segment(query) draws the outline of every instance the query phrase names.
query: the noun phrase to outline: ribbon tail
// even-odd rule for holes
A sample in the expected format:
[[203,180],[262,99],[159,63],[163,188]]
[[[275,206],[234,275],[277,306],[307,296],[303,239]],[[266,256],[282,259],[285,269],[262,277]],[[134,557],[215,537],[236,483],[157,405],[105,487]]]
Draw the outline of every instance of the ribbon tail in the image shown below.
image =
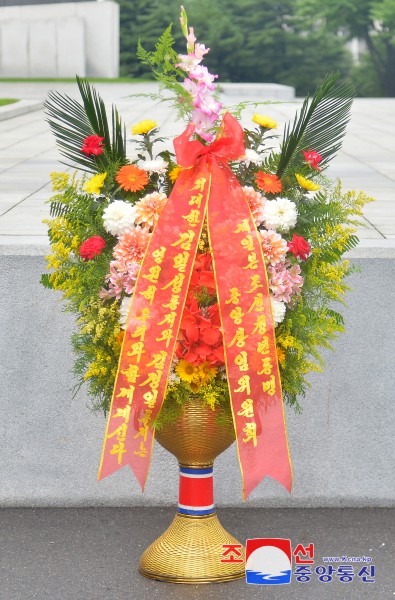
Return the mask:
[[266,475],[277,480],[290,492],[292,484],[292,471],[287,440],[280,376],[277,360],[274,329],[266,270],[258,233],[240,184],[229,169],[212,163],[212,186],[208,203],[207,218],[209,236],[212,253],[224,341],[225,357],[232,411],[236,434],[237,449],[243,481],[243,494],[244,500]]
[[204,177],[199,164],[180,175],[169,199],[161,213],[159,221],[151,237],[136,283],[130,309],[111,403],[98,478],[104,478],[129,463],[143,490],[148,476],[154,439],[153,423],[163,404],[180,325],[206,211],[207,199],[210,182]]

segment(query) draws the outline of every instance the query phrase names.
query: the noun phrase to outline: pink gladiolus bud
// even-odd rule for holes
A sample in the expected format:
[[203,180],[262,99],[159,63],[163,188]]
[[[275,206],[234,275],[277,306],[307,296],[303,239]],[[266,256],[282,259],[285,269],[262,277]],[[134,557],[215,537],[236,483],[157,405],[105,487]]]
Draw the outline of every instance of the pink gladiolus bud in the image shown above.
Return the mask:
[[187,52],[190,54],[194,53],[194,45],[196,41],[196,38],[194,34],[194,30],[191,26],[189,29],[189,33],[186,37],[187,41]]
[[181,5],[181,11],[180,18],[179,18],[182,31],[185,37],[187,38],[188,33],[187,26],[187,17],[185,9],[183,5]]

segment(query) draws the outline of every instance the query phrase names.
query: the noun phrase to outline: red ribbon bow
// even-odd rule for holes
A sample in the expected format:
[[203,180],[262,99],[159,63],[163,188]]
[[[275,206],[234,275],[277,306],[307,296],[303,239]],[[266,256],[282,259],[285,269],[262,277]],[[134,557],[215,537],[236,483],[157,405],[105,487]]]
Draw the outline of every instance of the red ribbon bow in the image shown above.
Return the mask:
[[280,379],[276,355],[274,329],[266,270],[259,235],[240,184],[226,163],[244,155],[243,130],[235,118],[226,112],[216,139],[206,147],[197,140],[189,141],[195,129],[192,123],[174,142],[178,164],[184,167],[164,208],[151,238],[135,287],[125,334],[103,448],[99,479],[129,463],[144,490],[150,463],[154,434],[151,424],[160,411],[163,401],[202,227],[206,219],[212,256],[223,335],[225,359],[240,466],[243,478],[243,495],[244,499],[267,474],[276,479],[291,491],[292,477],[285,427]]

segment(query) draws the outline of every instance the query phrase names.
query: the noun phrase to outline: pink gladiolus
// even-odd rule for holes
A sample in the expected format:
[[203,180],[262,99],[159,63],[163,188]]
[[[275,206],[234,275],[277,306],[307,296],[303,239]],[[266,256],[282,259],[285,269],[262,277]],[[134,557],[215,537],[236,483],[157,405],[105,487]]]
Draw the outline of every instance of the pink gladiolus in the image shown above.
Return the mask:
[[188,54],[192,54],[194,51],[194,45],[196,41],[196,38],[194,34],[194,30],[191,26],[189,29],[189,33],[186,38],[187,40],[187,48]]
[[192,70],[198,66],[200,61],[198,60],[194,54],[189,54],[187,55],[178,55],[179,60],[180,58],[180,63],[176,64],[176,67],[180,68],[185,71],[188,72]]
[[194,99],[198,95],[200,88],[200,86],[195,82],[190,79],[185,79],[182,85],[186,91],[188,91]]
[[206,141],[211,142],[213,138],[213,134],[208,131],[214,126],[217,119],[217,114],[208,115],[199,109],[197,107],[193,112],[192,117],[192,121],[195,125],[195,129],[196,133]]
[[194,54],[196,58],[199,62],[201,62],[206,54],[210,51],[210,48],[206,48],[204,44],[202,44],[196,43],[195,46],[194,50]]
[[222,106],[222,104],[215,99],[211,94],[206,93],[202,93],[202,91],[199,91],[194,102],[194,106],[202,111],[207,115],[211,115],[215,113],[217,119]]
[[206,85],[207,86],[211,86],[216,78],[218,78],[218,75],[214,75],[208,72],[207,67],[201,65],[197,65],[194,69],[190,71],[190,77]]

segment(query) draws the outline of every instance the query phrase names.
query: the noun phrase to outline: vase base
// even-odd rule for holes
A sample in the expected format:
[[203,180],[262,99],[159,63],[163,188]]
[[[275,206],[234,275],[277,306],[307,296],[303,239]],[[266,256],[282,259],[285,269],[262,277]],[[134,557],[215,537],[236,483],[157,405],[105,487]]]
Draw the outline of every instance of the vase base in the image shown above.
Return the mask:
[[[139,571],[143,576],[157,580],[175,583],[188,583],[192,584],[224,582],[245,577],[244,547],[222,527],[215,513],[205,516],[193,516],[177,513],[170,527],[146,549],[140,560]],[[239,551],[242,555],[236,557],[240,562],[223,562],[224,544],[233,545],[240,545]]]

